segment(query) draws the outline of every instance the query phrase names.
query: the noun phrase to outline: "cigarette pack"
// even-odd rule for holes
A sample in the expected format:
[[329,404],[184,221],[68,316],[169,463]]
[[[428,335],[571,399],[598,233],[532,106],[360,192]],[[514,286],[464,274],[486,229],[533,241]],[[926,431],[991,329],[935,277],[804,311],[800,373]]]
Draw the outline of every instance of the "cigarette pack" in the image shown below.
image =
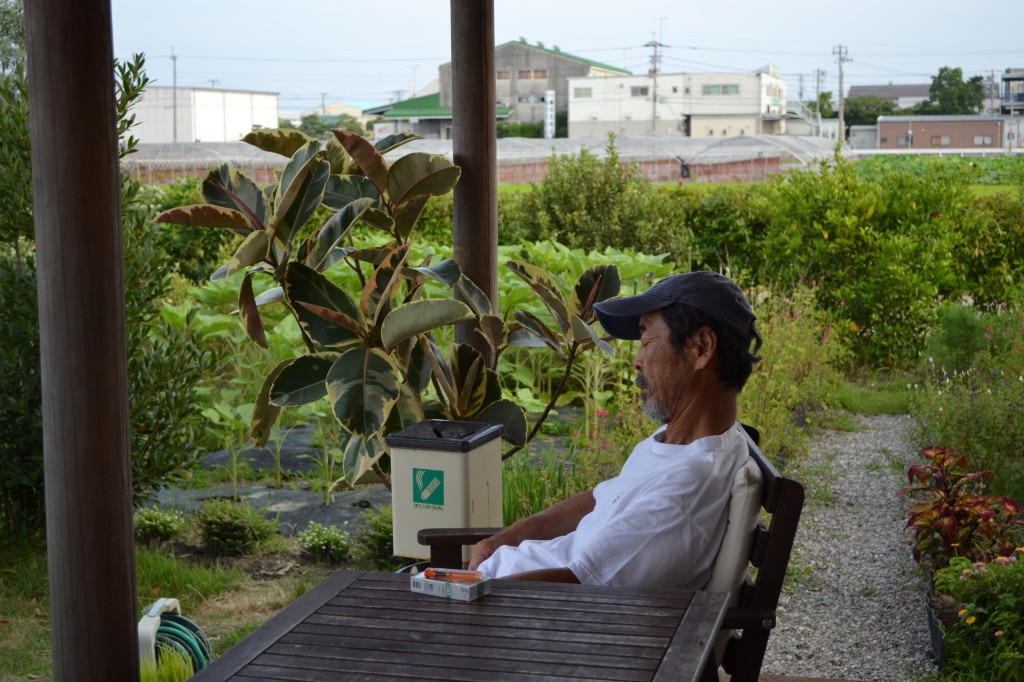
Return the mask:
[[411,591],[458,601],[473,601],[490,593],[491,581],[486,578],[475,580],[457,579],[436,576],[432,578],[426,578],[423,572],[411,575],[410,586]]

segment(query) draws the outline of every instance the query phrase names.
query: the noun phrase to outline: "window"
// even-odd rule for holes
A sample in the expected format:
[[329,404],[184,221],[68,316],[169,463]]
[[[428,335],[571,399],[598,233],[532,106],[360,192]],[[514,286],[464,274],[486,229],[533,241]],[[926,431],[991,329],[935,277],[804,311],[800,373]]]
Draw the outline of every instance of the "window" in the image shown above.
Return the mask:
[[545,69],[533,69],[533,79],[544,79],[548,78],[548,71]]
[[888,142],[888,138],[886,137],[881,137],[880,140],[880,144],[885,144]]
[[730,84],[728,85],[721,85],[723,95],[739,95],[739,84]]
[[592,88],[586,88],[580,87],[578,88],[574,88],[574,98],[580,99],[585,98],[592,98]]
[[901,135],[897,137],[897,146],[909,146],[910,138],[905,135]]
[[706,96],[713,95],[717,95],[721,94],[721,85],[703,85],[702,88],[702,94]]
[[977,135],[973,137],[973,144],[976,146],[991,146],[993,143],[993,137],[989,135]]
[[496,80],[506,80],[510,79],[510,70],[498,70],[496,73]]
[[677,94],[678,92],[678,86],[672,86],[671,92],[674,94]]
[[525,70],[518,70],[517,75],[519,79],[531,79],[533,74],[532,70],[527,69]]
[[648,96],[649,88],[646,86],[631,86],[631,97],[644,97]]
[[931,146],[950,146],[950,136],[941,135],[933,135],[930,139]]

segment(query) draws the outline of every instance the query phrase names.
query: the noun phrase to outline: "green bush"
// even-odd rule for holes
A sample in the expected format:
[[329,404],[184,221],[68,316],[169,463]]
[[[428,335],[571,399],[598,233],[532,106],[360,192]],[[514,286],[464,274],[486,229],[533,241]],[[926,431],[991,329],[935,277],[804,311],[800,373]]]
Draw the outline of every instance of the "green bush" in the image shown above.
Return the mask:
[[253,553],[276,534],[277,522],[266,518],[257,510],[247,504],[234,502],[229,500],[214,500],[206,503],[197,515],[197,521],[204,545],[217,554],[232,555]]
[[956,290],[951,257],[955,232],[972,217],[967,209],[972,199],[967,178],[955,169],[935,164],[929,174],[887,173],[877,183],[861,179],[850,163],[837,156],[832,163],[822,162],[818,169],[791,173],[784,178],[774,178],[766,188],[765,210],[769,224],[762,247],[765,259],[761,274],[789,283],[816,281],[819,306],[826,310],[842,311],[851,332],[849,347],[858,361],[872,366],[890,366],[916,357],[931,323],[936,297]]
[[357,566],[366,570],[393,571],[410,563],[410,560],[394,556],[392,506],[388,505],[375,510],[369,510],[361,515],[363,527],[352,536],[352,556]]
[[962,284],[956,293],[968,296],[977,304],[991,306],[1007,302],[1020,295],[1022,284],[1021,274],[1024,270],[1024,187],[1014,195],[1006,193],[974,199],[970,212],[970,219],[963,221],[956,232],[957,243],[953,253],[957,281]]
[[351,543],[349,535],[338,526],[325,526],[316,522],[310,522],[307,529],[298,533],[298,540],[300,545],[305,552],[316,560],[329,563],[343,563],[349,560],[351,552]]
[[150,543],[170,540],[185,528],[185,518],[179,510],[163,510],[155,507],[139,508],[134,515],[135,536],[139,542]]

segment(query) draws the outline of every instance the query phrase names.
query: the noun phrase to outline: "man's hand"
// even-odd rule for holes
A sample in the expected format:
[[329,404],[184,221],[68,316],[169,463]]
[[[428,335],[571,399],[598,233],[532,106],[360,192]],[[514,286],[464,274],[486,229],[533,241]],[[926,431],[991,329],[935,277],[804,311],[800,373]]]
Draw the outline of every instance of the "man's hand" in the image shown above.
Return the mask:
[[502,544],[494,542],[494,535],[475,544],[472,549],[470,560],[468,566],[469,570],[476,570],[481,563],[491,556],[494,552]]

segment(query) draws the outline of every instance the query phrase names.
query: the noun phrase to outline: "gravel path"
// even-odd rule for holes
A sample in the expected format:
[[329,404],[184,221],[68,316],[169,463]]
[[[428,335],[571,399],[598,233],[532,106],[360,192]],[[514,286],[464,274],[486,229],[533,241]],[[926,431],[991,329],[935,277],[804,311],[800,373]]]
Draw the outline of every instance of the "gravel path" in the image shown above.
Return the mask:
[[795,475],[805,486],[807,497],[789,570],[797,579],[788,581],[781,598],[779,624],[770,637],[763,673],[887,682],[912,681],[935,673],[924,607],[924,580],[910,556],[910,533],[903,530],[905,502],[893,494],[904,483],[904,468],[916,458],[916,451],[907,438],[912,421],[908,416],[858,417],[864,429],[852,432],[827,432],[811,444],[809,457],[801,472]]

